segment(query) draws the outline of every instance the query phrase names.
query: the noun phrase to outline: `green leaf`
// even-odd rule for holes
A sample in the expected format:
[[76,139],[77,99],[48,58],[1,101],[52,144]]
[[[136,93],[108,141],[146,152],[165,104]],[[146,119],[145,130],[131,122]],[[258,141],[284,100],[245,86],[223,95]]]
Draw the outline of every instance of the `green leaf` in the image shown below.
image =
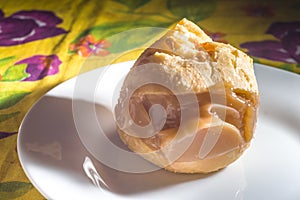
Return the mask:
[[100,39],[105,39],[108,37],[121,32],[137,28],[148,27],[167,27],[171,25],[172,23],[173,22],[167,23],[163,23],[159,21],[151,20],[141,20],[137,21],[126,21],[111,23],[103,24],[92,28],[87,32],[95,36],[95,38]]
[[21,113],[19,111],[17,112],[6,114],[0,114],[0,123],[9,119]]
[[2,81],[19,81],[24,79],[30,76],[30,75],[26,73],[26,70],[27,64],[18,64],[20,65],[15,65],[8,68],[5,72],[2,77]]
[[1,67],[8,63],[16,57],[13,56],[9,56],[11,57],[7,57],[0,59],[0,67]]
[[200,0],[202,1],[188,0],[181,1],[173,0],[168,0],[167,3],[167,7],[170,11],[173,14],[178,17],[178,19],[186,18],[197,23],[199,21],[204,19],[208,17],[214,12],[216,8],[216,4],[215,0]]
[[18,91],[7,91],[3,92],[0,92],[0,110],[3,109],[5,109],[14,105],[17,103],[22,99],[29,94],[30,94],[30,92]]
[[27,193],[27,192],[33,188],[32,184],[24,182],[13,181],[11,182],[6,182],[0,183],[0,200],[3,200],[14,199],[18,197],[22,196]]
[[293,72],[293,66],[291,64],[285,63],[280,65],[279,64],[279,68],[281,68],[285,70],[287,70]]
[[[135,48],[147,42],[155,36],[155,35],[160,33],[159,29],[163,32],[164,28],[156,28],[150,29],[149,27],[166,27],[170,26],[173,22],[166,22],[168,23],[152,20],[141,20],[139,21],[126,21],[111,23],[102,24],[98,26],[93,27],[90,29],[86,30],[79,35],[72,43],[76,43],[82,38],[89,34],[93,35],[96,40],[104,39],[110,41],[112,45],[107,49],[112,53],[118,53],[123,52],[127,50]],[[138,28],[148,27],[147,30],[138,29]]]
[[122,4],[128,7],[130,11],[132,11],[148,3],[151,0],[114,0],[114,1]]
[[89,34],[91,34],[97,39],[106,39],[106,38],[118,33],[132,29],[136,28],[145,27],[166,27],[170,26],[173,22],[167,23],[163,23],[159,21],[151,20],[141,20],[137,21],[125,21],[110,23],[102,24],[98,26],[95,26],[82,32],[72,43],[76,43],[82,38]]
[[144,44],[148,42],[156,36],[158,35],[166,29],[160,28],[155,28],[147,27],[149,28],[144,28],[134,29],[129,31],[125,31],[121,33],[114,35],[112,37],[106,38],[111,42],[112,46],[107,49],[112,53],[119,53],[134,49],[138,47],[140,47]]
[[[105,39],[111,42],[112,46],[108,50],[112,53],[118,53],[123,52],[127,50],[135,48],[147,42],[151,39],[157,34],[164,30],[163,28],[149,28],[152,27],[167,27],[171,25],[171,23],[162,23],[157,21],[151,20],[145,20],[139,21],[120,22],[105,24],[98,26],[94,27],[89,30],[89,34],[91,34],[97,39]],[[147,28],[142,28],[143,27],[149,27]],[[141,28],[143,29],[137,29]]]

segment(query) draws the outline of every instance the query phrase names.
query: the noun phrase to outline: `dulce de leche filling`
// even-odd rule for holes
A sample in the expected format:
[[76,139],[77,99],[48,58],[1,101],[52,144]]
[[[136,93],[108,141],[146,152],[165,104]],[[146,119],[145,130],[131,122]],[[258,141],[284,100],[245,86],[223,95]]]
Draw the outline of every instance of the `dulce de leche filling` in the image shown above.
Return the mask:
[[[193,136],[193,140],[176,161],[179,162],[187,162],[201,159],[205,159],[220,156],[238,148],[245,146],[248,142],[245,138],[245,126],[250,126],[255,123],[247,123],[245,117],[249,110],[254,113],[251,103],[231,90],[227,90],[222,93],[217,93],[213,94],[208,91],[202,93],[192,94],[196,96],[199,114],[196,118],[186,119],[181,119],[181,113],[190,111],[183,109],[195,109],[189,105],[189,102],[179,103],[178,98],[182,95],[190,95],[188,94],[180,94],[176,95],[166,88],[159,85],[149,84],[137,89],[130,98],[129,103],[129,113],[133,122],[142,127],[146,126],[150,123],[158,123],[160,128],[156,134],[150,137],[141,139],[146,145],[154,151],[159,150],[168,145],[169,152],[171,153],[173,148],[175,148],[179,141],[173,142],[180,126],[188,126],[181,123],[186,123],[197,120],[197,129],[195,133],[187,133],[186,138]],[[158,104],[163,107],[165,111],[165,116],[156,116],[151,113],[151,107]],[[214,135],[217,137],[211,142],[209,138]],[[184,136],[180,141],[184,141]],[[160,125],[161,121],[165,124]]]

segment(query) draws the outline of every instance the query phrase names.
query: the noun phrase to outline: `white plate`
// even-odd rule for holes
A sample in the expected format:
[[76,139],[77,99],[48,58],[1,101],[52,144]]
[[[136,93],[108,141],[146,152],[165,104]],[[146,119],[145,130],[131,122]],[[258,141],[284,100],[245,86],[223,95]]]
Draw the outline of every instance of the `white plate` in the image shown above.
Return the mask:
[[[99,162],[86,149],[79,138],[75,126],[72,111],[72,102],[73,92],[76,82],[76,78],[64,82],[49,92],[35,104],[22,123],[18,137],[18,151],[20,160],[26,174],[38,190],[48,199],[108,199],[112,200],[131,199],[224,199],[300,199],[300,76],[281,70],[261,65],[255,63],[255,69],[261,94],[261,104],[258,123],[254,139],[250,147],[241,158],[223,170],[209,175],[190,175],[176,174],[160,170],[154,172],[139,174],[121,172],[107,167]],[[116,84],[127,72],[133,62],[126,62],[111,66],[107,77],[102,79],[101,88],[96,90],[96,99],[102,104],[96,108],[100,121],[104,122],[106,131],[110,132],[112,139],[116,143],[120,142],[117,137],[110,112],[111,106],[112,89]],[[79,76],[87,80],[96,80],[100,73],[105,68],[101,68]],[[90,175],[84,171],[83,164],[86,159],[96,167],[91,166],[88,171],[100,176],[93,176],[94,184],[98,180],[99,186],[94,185]],[[86,97],[86,89],[76,94],[76,98],[84,100]],[[118,160],[118,156],[113,155],[110,160]],[[105,152],[108,156],[111,152]],[[85,104],[89,102],[81,101]]]

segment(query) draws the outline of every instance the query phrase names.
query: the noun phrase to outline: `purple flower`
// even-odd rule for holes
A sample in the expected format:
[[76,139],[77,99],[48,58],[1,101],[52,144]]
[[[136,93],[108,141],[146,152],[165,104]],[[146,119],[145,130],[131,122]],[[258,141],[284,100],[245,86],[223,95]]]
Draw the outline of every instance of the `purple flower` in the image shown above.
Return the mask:
[[248,16],[257,17],[272,17],[274,16],[274,12],[272,7],[269,5],[263,4],[259,4],[260,3],[256,4],[249,4],[245,6],[241,7],[246,13]]
[[52,12],[48,11],[35,10],[27,11],[20,11],[13,14],[7,17],[4,17],[4,13],[0,9],[0,46],[9,46],[21,44],[58,35],[65,33],[67,32],[63,29],[55,26],[63,21]]
[[30,74],[30,76],[21,81],[34,81],[42,79],[46,76],[51,75],[53,75],[59,72],[59,66],[61,63],[57,55],[51,55],[47,56],[41,55],[36,55],[22,60],[16,63],[15,64],[15,65],[22,64],[27,64],[26,71],[26,73]]
[[278,61],[289,63],[300,63],[300,21],[294,22],[277,22],[272,24],[265,33],[271,34],[279,40],[268,40],[251,42],[247,42],[240,45],[243,49],[244,48],[248,49],[248,53],[253,56]]
[[[3,139],[3,138],[9,137],[9,136],[16,134],[17,132],[2,132],[0,131],[0,139]],[[1,14],[1,13],[0,13]],[[1,15],[0,16],[1,16]]]

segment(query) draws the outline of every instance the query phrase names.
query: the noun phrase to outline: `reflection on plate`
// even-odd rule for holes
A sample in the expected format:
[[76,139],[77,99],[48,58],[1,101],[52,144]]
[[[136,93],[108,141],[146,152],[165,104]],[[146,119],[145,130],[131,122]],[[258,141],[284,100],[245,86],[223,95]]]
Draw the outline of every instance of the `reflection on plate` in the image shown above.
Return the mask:
[[[241,158],[221,171],[207,175],[192,175],[176,174],[162,170],[142,174],[126,173],[112,169],[102,164],[89,153],[80,141],[74,122],[72,111],[72,100],[76,77],[59,85],[40,99],[26,116],[20,129],[18,141],[18,151],[21,163],[28,177],[39,191],[48,199],[108,199],[112,200],[133,199],[198,199],[300,199],[300,161],[299,157],[300,147],[300,77],[295,74],[261,65],[255,63],[255,69],[261,94],[261,105],[255,137],[250,147]],[[116,134],[111,111],[111,104],[109,100],[112,96],[112,87],[116,87],[115,81],[125,76],[133,62],[126,62],[110,66],[111,72],[107,73],[108,77],[102,80],[101,87],[96,90],[95,96],[98,103],[95,108],[98,120],[104,124],[104,130],[112,142],[121,146],[122,144]],[[106,68],[102,68],[80,75],[88,80],[94,79]],[[84,91],[75,98],[84,106],[92,103],[85,101]],[[92,148],[98,148],[102,150],[103,145],[99,140],[99,145]],[[111,159],[117,161],[119,156],[113,155]],[[110,156],[110,152],[105,153]]]

